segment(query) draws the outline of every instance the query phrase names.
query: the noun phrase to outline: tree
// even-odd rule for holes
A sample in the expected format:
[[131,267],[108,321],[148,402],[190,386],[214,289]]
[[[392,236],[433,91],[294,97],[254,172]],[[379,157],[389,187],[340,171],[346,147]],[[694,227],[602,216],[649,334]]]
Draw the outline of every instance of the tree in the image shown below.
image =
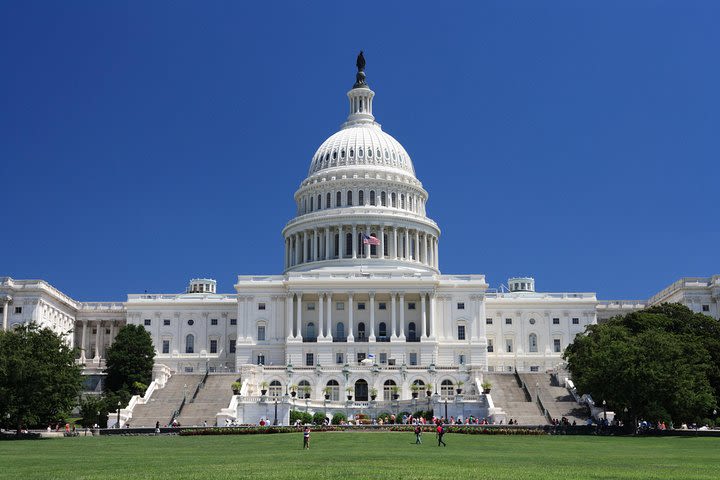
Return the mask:
[[61,419],[66,416],[76,404],[82,383],[81,368],[75,361],[75,351],[66,344],[62,336],[47,328],[40,328],[35,322],[27,325],[21,325],[10,331],[0,332],[0,414],[3,420],[7,419],[9,413],[9,424],[15,427],[19,435],[23,425],[37,426]]
[[628,420],[641,418],[670,421],[700,421],[716,404],[720,393],[719,354],[716,350],[720,341],[720,329],[714,319],[693,312],[679,304],[665,304],[614,318],[603,324],[588,326],[585,335],[579,335],[566,350],[564,355],[575,383],[579,391],[591,394],[596,401],[605,400],[618,416]]
[[126,405],[133,394],[142,394],[146,387],[151,381],[155,353],[151,337],[143,326],[129,324],[120,329],[113,343],[107,350],[106,371],[107,375],[104,386],[107,410],[111,411],[117,408],[117,402]]

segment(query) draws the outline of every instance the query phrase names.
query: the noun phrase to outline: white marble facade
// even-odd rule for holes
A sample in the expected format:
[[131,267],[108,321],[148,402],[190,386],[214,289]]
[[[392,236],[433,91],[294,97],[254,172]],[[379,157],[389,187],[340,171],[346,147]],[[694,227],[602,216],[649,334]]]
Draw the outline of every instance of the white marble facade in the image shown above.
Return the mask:
[[176,372],[248,371],[254,382],[243,387],[252,395],[262,381],[285,390],[289,382],[309,382],[315,398],[329,382],[334,400],[343,386],[365,380],[383,396],[389,381],[399,386],[401,398],[409,398],[412,382],[434,383],[438,391],[443,382],[469,381],[468,393],[478,393],[474,381],[487,371],[545,371],[560,362],[563,350],[584,327],[615,315],[665,301],[679,301],[700,312],[719,318],[720,276],[680,280],[647,301],[598,301],[594,293],[537,293],[533,278],[509,279],[507,291],[490,290],[483,275],[444,275],[440,273],[440,227],[425,214],[428,198],[407,151],[375,122],[373,111],[374,92],[362,81],[347,92],[351,112],[339,131],[323,142],[311,160],[308,174],[294,195],[298,213],[283,229],[285,270],[281,275],[239,276],[231,294],[218,294],[215,280],[194,278],[182,294],[130,294],[123,303],[77,302],[43,281],[0,277],[0,302],[4,329],[32,320],[66,334],[68,343],[79,347],[78,360],[97,372],[103,366],[104,352],[122,325],[143,324],[154,340],[157,362]]

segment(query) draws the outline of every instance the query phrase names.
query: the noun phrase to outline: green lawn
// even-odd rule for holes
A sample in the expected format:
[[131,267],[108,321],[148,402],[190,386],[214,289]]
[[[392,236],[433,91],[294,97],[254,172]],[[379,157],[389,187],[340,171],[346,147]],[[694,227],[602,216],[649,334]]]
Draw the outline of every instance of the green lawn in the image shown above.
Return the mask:
[[534,436],[446,435],[447,448],[437,448],[433,434],[425,434],[423,446],[415,446],[412,433],[375,432],[363,433],[328,432],[312,434],[312,450],[303,451],[301,434],[184,437],[172,436],[146,437],[86,437],[31,441],[0,441],[0,479],[109,479],[120,478],[169,479],[304,479],[324,478],[385,479],[439,478],[453,480],[480,478],[505,479],[587,478],[640,479],[716,479],[720,477],[720,438],[627,438],[572,436]]

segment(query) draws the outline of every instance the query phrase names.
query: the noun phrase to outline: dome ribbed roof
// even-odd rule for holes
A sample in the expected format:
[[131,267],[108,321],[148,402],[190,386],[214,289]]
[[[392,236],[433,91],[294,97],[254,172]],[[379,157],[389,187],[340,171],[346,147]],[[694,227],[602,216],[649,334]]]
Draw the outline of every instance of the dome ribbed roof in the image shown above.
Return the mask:
[[379,125],[374,123],[363,123],[345,127],[325,140],[318,149],[313,157],[309,171],[309,175],[328,168],[348,166],[356,167],[364,165],[394,169],[398,169],[415,177],[414,169],[410,157],[402,145],[390,135],[382,131]]

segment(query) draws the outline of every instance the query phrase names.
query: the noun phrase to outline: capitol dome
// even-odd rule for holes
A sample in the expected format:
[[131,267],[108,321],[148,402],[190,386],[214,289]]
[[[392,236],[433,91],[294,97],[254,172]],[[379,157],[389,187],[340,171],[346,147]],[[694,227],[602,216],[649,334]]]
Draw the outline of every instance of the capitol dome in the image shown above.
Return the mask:
[[356,83],[348,93],[349,114],[341,129],[323,142],[312,157],[308,174],[295,193],[296,215],[284,228],[286,271],[304,271],[327,267],[406,268],[438,272],[438,240],[440,232],[436,223],[426,216],[427,193],[416,176],[412,161],[406,150],[395,138],[384,132],[373,116],[373,101],[375,94],[365,82],[363,53],[358,58]]

